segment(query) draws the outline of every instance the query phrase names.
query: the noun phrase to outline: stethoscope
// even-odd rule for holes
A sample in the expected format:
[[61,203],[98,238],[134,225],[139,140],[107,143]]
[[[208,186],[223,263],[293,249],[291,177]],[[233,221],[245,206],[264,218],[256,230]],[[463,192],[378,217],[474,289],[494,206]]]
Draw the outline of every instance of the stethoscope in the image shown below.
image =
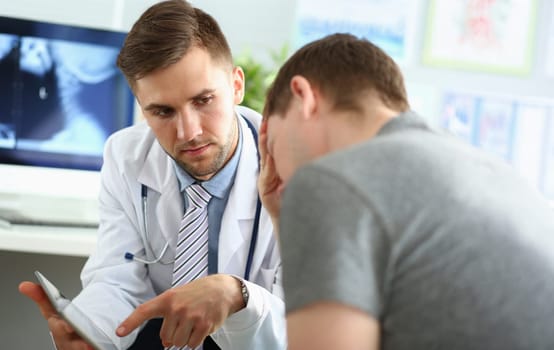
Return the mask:
[[[251,270],[254,253],[258,235],[261,209],[261,201],[258,194],[255,216],[248,254],[244,276],[245,280],[249,280],[250,270]],[[149,265],[159,263],[165,265],[174,264],[174,259],[166,262],[162,261],[162,258],[165,254],[169,246],[169,242],[166,242],[159,255],[155,259],[149,260],[139,257],[134,254],[129,252],[125,252],[124,257],[126,260],[135,261]],[[148,190],[145,185],[141,185],[141,206],[143,217],[143,226],[145,230],[145,239],[148,245],[149,243],[149,228],[147,216],[148,208]],[[253,135],[256,148],[258,144],[258,137],[256,129],[250,121],[246,118],[244,118]],[[260,156],[258,150],[258,162]]]

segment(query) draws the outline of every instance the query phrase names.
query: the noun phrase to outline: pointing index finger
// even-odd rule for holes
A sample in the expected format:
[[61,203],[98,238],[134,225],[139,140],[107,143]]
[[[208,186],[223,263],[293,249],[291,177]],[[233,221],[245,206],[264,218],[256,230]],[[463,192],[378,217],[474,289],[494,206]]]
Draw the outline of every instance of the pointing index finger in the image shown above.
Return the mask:
[[138,306],[119,326],[116,331],[116,334],[121,337],[128,335],[130,333],[144,322],[153,318],[159,317],[163,316],[162,305],[159,298],[155,298]]

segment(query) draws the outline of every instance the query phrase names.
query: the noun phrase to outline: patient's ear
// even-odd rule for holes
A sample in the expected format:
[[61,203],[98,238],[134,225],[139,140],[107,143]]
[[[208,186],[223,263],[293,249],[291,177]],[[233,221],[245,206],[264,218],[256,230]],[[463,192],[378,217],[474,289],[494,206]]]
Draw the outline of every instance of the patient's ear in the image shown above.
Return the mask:
[[312,118],[315,114],[317,110],[317,102],[318,102],[316,93],[313,87],[307,79],[300,75],[296,75],[291,79],[290,86],[291,91],[294,99],[296,99],[300,106],[303,118]]

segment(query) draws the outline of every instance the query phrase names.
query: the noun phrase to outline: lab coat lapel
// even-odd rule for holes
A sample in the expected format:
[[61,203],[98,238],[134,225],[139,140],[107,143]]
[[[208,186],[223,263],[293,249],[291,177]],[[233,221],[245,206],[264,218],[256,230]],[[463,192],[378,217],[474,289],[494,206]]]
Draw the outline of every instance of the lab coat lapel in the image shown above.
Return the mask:
[[252,226],[255,213],[257,194],[257,189],[256,185],[258,169],[257,148],[251,131],[242,117],[239,117],[243,139],[242,153],[240,157],[234,184],[231,190],[229,199],[222,218],[219,240],[219,255],[218,268],[220,272],[232,272],[239,275],[243,275],[252,231]]
[[[173,160],[167,155],[157,141],[155,141],[139,174],[138,181],[150,189],[148,199],[151,204],[150,208],[155,208],[155,217],[150,220],[151,224],[157,222],[159,226],[155,227],[151,227],[152,235],[158,232],[157,227],[158,227],[166,241],[170,244],[171,247],[175,247],[177,234],[181,217],[184,210],[183,204],[173,164]],[[152,210],[146,214],[151,216]]]

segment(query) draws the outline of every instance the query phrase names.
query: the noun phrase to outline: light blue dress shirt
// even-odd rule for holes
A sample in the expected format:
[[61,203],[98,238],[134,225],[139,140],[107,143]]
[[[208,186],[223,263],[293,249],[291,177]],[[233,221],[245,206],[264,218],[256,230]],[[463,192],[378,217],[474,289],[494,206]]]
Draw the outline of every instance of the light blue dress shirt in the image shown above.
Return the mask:
[[[213,196],[208,205],[208,234],[209,238],[208,243],[208,273],[213,274],[218,272],[218,249],[219,235],[223,213],[225,209],[236,173],[242,149],[243,130],[241,130],[241,124],[237,121],[239,128],[239,134],[237,147],[233,155],[226,165],[215,174],[210,180],[201,182],[202,186]],[[174,162],[174,165],[184,203],[185,212],[189,204],[186,196],[185,189],[190,185],[198,181],[194,178]]]

